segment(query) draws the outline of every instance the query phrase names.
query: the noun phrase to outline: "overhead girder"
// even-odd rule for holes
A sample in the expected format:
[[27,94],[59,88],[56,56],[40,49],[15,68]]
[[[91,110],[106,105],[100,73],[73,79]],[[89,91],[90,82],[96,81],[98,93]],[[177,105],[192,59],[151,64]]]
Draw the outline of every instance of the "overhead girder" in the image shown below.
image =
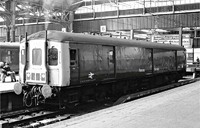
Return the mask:
[[[139,3],[144,4],[145,1],[148,2],[147,0],[92,0],[90,1],[86,1],[80,5],[80,7],[85,6],[91,5],[91,3],[94,5],[104,4],[107,3],[118,4],[123,2],[127,2],[134,1]],[[169,0],[167,1],[172,1],[170,0]],[[153,1],[152,1],[150,2],[155,2]]]
[[[73,11],[75,10],[80,6],[83,1],[81,0],[58,0],[60,1],[54,0],[9,0],[2,0],[0,3],[0,7],[5,10],[4,11],[0,11],[0,17],[2,17],[6,23],[4,23],[8,26],[13,24],[11,24],[13,20],[24,19],[39,19],[38,21],[41,19],[46,21],[55,23],[59,23],[64,26],[67,27],[71,22],[69,19],[69,15],[71,12],[69,11]],[[15,14],[13,14],[13,11],[10,6],[12,1],[15,1]],[[11,19],[14,18],[11,16],[15,15],[15,19]]]
[[60,1],[54,0],[1,0],[0,3],[0,16],[4,21],[3,26],[4,24],[7,30],[7,41],[10,41],[10,35],[12,39],[12,41],[15,41],[15,30],[18,24],[16,26],[16,21],[20,19],[21,20],[22,18],[24,25],[27,20],[27,19],[31,21],[34,19],[36,21],[35,25],[36,24],[41,21],[43,22],[45,21],[49,22],[58,23],[62,25],[63,27],[70,28],[72,23],[72,20],[68,18],[70,18],[71,11],[73,11],[77,9],[83,1],[81,0],[58,0]]
[[11,21],[11,14],[10,9],[9,11],[6,7],[9,5],[6,5],[5,1],[6,2],[9,0],[5,0],[0,2],[0,7],[5,11],[0,11],[0,18],[1,16],[3,20],[4,19],[5,22],[6,20],[5,25],[7,25],[5,26],[10,25]]
[[37,19],[44,19],[46,21],[50,22],[54,22],[63,24],[67,24],[67,23],[69,19],[68,20],[68,15],[69,11],[68,13],[65,9],[56,8],[50,9],[50,8],[46,6],[42,6],[34,3],[26,3],[20,2],[18,6],[17,6],[19,10],[20,11],[17,11],[16,15],[18,18],[22,18]]
[[[95,11],[92,7],[92,5],[103,4],[105,4],[111,6],[116,6],[116,7],[120,4],[126,6],[124,2],[133,1],[135,1],[145,6],[144,3],[147,2],[167,2],[169,1],[174,2],[174,0],[92,0],[88,1],[78,0],[15,0],[16,3],[15,18],[17,20],[21,18],[24,19],[37,19],[36,22],[37,24],[37,21],[46,21],[51,22],[58,23],[64,26],[65,27],[69,27],[69,25],[73,22],[71,21],[70,20],[70,14],[79,7],[87,6],[91,5],[91,10],[92,8],[94,12]],[[0,16],[6,21],[5,25],[11,25],[12,21],[12,11],[6,9],[6,2],[10,1],[14,1],[12,0],[1,0],[0,5],[6,11],[0,11]],[[95,17],[95,13],[94,15],[93,19]],[[145,13],[145,9],[143,12]],[[178,24],[180,23],[175,23]]]
[[[47,20],[50,22],[54,22],[64,24],[62,25],[67,25],[69,21],[69,13],[70,11],[74,11],[79,7],[88,5],[88,3],[91,5],[104,4],[108,3],[111,6],[116,6],[116,7],[120,4],[124,4],[121,2],[131,1],[133,0],[93,0],[89,1],[77,0],[1,0],[1,2],[0,2],[2,9],[3,7],[5,11],[4,13],[6,14],[0,13],[0,16],[2,16],[6,15],[6,20],[12,20],[12,18],[7,18],[12,16],[12,11],[10,10],[6,10],[6,4],[4,3],[11,1],[15,1],[16,3],[16,7],[15,16],[16,20],[20,18],[38,19],[42,19]],[[144,2],[149,2],[146,0],[135,0],[133,1]],[[151,2],[156,0],[150,0],[150,2]],[[172,0],[165,0],[168,1],[174,1]]]

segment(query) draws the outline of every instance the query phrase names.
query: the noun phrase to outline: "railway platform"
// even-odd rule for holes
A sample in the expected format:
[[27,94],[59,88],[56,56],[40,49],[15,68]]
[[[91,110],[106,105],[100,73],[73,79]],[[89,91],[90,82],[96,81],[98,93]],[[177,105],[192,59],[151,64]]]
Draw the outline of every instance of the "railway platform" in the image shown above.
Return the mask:
[[134,128],[132,127],[139,128],[195,128],[200,127],[200,81],[198,81],[193,83],[175,88],[159,93],[138,99],[133,101],[118,105],[105,109],[94,112],[80,116],[50,125],[44,126],[44,128],[55,128],[53,127],[60,128],[101,128]]
[[[16,82],[11,82],[11,81],[10,77],[6,77],[5,80],[5,82],[3,83],[0,82],[0,95],[2,93],[13,92],[14,85]],[[19,80],[19,76],[17,74],[16,77],[17,81]]]
[[[23,101],[22,103],[23,98],[22,95],[17,95],[15,94],[13,88],[14,90],[14,84],[17,82],[11,82],[11,81],[10,77],[6,77],[5,81],[4,83],[0,83],[0,113],[7,112],[18,109],[19,108],[23,107]],[[16,76],[17,81],[20,79],[18,78],[20,77]]]

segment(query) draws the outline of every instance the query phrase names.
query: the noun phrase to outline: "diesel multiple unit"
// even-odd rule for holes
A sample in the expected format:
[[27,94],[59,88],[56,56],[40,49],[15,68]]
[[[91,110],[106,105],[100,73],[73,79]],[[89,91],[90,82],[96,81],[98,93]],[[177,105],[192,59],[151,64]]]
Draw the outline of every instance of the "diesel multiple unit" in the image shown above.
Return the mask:
[[59,104],[70,104],[84,101],[89,99],[93,99],[97,100],[103,98],[111,96],[118,96],[143,90],[158,87],[168,83],[174,82],[180,79],[184,75],[186,62],[185,49],[182,47],[177,45],[161,44],[151,42],[113,38],[74,33],[71,33],[50,30],[46,31],[42,31],[29,36],[20,43],[20,81],[15,85],[14,89],[17,94],[21,94],[23,92],[25,105],[32,106],[32,100],[36,100],[38,104],[42,102],[49,103],[55,103],[55,101]]

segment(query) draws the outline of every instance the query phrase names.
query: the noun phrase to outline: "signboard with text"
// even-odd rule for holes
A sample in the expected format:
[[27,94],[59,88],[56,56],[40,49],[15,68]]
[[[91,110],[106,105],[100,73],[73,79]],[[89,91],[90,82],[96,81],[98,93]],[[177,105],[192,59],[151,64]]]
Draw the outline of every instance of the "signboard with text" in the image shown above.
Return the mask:
[[[179,45],[179,34],[169,34],[165,35],[155,35],[154,38],[154,42],[160,43],[171,44]],[[183,34],[182,37],[182,41],[183,45],[185,48],[190,47],[192,46],[192,42],[190,38],[190,34]]]

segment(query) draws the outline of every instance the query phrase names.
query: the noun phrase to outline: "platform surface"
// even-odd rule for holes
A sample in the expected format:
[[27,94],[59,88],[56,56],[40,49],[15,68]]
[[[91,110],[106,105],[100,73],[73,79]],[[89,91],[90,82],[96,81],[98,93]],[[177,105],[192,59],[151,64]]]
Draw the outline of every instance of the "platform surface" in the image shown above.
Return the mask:
[[50,125],[44,126],[44,128],[200,128],[200,81],[193,83],[169,90],[156,94],[146,97],[135,100],[127,103],[115,106],[87,114]]
[[[16,82],[11,82],[11,78],[10,77],[6,77],[5,82],[3,83],[0,82],[0,93],[4,93],[13,91],[14,87],[14,85]],[[17,74],[16,77],[17,81],[19,80],[19,76]]]

